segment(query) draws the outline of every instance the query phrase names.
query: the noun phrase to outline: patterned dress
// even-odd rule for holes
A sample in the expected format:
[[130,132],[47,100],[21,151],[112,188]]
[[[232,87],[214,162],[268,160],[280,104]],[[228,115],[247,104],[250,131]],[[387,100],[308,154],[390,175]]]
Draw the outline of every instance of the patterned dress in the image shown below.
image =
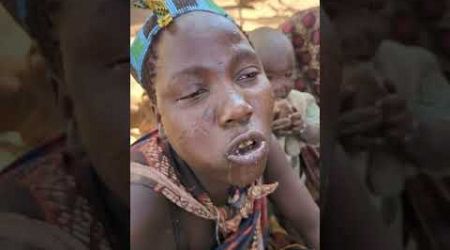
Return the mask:
[[280,26],[281,30],[289,37],[293,44],[297,63],[296,82],[295,86],[297,90],[310,93],[316,98],[318,104],[320,100],[319,96],[320,92],[320,20],[319,7],[316,7],[304,10],[297,13],[287,21]]

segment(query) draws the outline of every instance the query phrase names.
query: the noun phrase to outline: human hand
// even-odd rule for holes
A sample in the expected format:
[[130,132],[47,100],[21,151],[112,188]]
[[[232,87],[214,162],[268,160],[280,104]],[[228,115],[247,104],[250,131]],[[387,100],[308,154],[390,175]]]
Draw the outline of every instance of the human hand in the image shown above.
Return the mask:
[[286,118],[281,118],[274,120],[272,126],[272,130],[276,135],[281,136],[291,134],[292,121],[291,121],[290,117],[284,117]]
[[291,129],[293,133],[300,134],[302,133],[305,127],[305,125],[302,116],[300,112],[295,112],[290,115],[291,123]]

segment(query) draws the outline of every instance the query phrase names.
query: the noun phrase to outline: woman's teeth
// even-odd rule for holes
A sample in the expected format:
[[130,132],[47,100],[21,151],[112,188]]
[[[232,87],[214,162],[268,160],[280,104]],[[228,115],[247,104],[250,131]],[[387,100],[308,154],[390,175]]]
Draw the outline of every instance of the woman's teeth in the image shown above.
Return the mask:
[[238,147],[235,152],[237,154],[242,154],[252,149],[253,147],[256,143],[254,140],[246,140],[242,142],[238,145]]
[[242,149],[251,145],[252,143],[253,145],[253,140],[248,140],[241,142],[239,145],[239,149]]

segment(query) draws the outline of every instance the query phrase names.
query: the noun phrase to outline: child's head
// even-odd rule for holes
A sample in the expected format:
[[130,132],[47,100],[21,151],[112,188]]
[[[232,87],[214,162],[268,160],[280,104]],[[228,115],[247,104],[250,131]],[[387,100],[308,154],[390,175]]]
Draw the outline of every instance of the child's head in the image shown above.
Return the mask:
[[[221,15],[204,11],[192,11],[178,16],[158,33],[156,42],[152,43],[149,54],[144,57],[143,72],[150,72],[141,82],[152,97],[160,133],[162,138],[166,137],[170,144],[181,158],[190,166],[201,182],[214,182],[219,186],[226,185],[248,186],[263,174],[268,151],[268,143],[270,139],[273,102],[269,83],[255,52],[244,34],[232,21]],[[189,1],[195,6],[199,1]]]
[[266,74],[272,86],[273,91],[275,98],[286,98],[289,93],[294,87],[293,72],[295,68],[295,59],[293,46],[289,39],[280,31],[270,28],[264,27],[255,30],[249,33],[249,37],[263,65]]

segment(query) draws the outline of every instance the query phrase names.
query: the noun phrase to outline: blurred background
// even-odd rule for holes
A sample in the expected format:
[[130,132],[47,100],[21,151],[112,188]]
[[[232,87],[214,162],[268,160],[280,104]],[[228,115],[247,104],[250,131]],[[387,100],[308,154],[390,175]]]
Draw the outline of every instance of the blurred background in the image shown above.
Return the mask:
[[2,39],[0,39],[0,115],[1,119],[0,126],[0,170],[9,163],[34,146],[38,145],[57,134],[61,131],[61,119],[56,104],[56,93],[52,82],[49,78],[48,70],[43,59],[36,46],[29,37],[17,24],[1,4],[0,7],[0,31],[2,35]]

